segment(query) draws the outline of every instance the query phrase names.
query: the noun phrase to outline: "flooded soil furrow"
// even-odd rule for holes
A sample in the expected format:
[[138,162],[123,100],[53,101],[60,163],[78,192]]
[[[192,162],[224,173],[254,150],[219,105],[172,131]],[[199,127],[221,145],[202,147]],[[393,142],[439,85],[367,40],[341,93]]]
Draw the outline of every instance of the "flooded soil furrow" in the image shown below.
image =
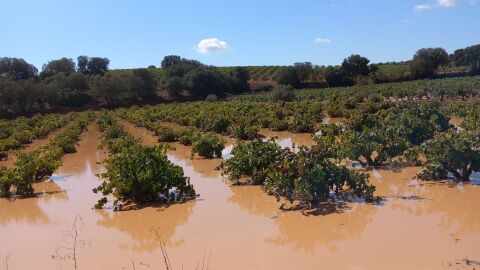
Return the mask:
[[[65,125],[64,127],[60,128],[48,133],[46,137],[39,139],[33,141],[32,143],[24,145],[19,149],[15,151],[17,151],[23,153],[28,153],[48,144],[52,138],[61,133],[66,127]],[[5,167],[10,168],[14,167],[14,165],[17,159],[17,155],[12,151],[5,160],[0,160],[0,166],[4,166]]]
[[[14,201],[0,199],[0,259],[9,254],[9,269],[74,269],[70,257],[59,257],[71,243],[64,238],[77,215],[83,217],[79,238],[86,244],[77,250],[78,269],[132,269],[132,259],[138,269],[164,269],[157,235],[165,244],[174,269],[194,269],[206,256],[210,269],[427,269],[451,269],[449,263],[466,259],[475,260],[480,258],[480,213],[476,208],[480,203],[480,187],[467,184],[421,182],[412,178],[420,169],[416,167],[369,171],[371,182],[377,186],[376,194],[386,198],[382,204],[349,203],[339,206],[326,208],[317,216],[305,216],[296,211],[283,212],[274,198],[265,194],[261,188],[253,186],[230,187],[216,167],[222,159],[190,159],[191,147],[173,143],[177,149],[168,153],[169,159],[182,167],[200,196],[197,200],[164,208],[148,207],[134,211],[114,212],[110,209],[93,210],[92,206],[100,196],[91,192],[100,182],[96,174],[105,170],[101,162],[105,157],[105,152],[97,148],[100,136],[94,124],[81,137],[77,153],[66,155],[63,160],[64,164],[53,177],[57,192],[45,192],[41,197]],[[157,144],[157,138],[149,131],[127,122],[121,122],[128,132],[148,145]],[[284,133],[285,137],[300,145],[301,139],[294,139],[296,134]]]

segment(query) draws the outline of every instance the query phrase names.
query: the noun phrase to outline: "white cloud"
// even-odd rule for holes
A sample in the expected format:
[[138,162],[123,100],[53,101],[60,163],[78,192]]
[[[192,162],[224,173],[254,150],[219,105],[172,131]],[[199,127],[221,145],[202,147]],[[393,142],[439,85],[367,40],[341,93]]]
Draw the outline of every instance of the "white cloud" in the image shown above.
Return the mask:
[[318,38],[315,38],[314,42],[318,44],[328,44],[332,42],[329,38],[322,38],[316,37]]
[[454,7],[458,4],[459,4],[460,1],[458,0],[437,0],[438,5],[441,7]]
[[414,5],[414,11],[419,12],[423,12],[423,11],[432,9],[432,6],[429,4],[416,4],[418,5]]
[[221,40],[217,38],[207,38],[209,39],[204,39],[199,42],[195,47],[195,50],[200,53],[204,54],[217,53],[227,52],[231,50],[231,49],[227,42]]
[[471,5],[475,5],[477,1],[478,0],[436,0],[436,4],[435,5],[429,4],[420,4],[414,5],[414,11],[419,12],[420,12],[434,8],[453,8],[463,3],[467,3]]

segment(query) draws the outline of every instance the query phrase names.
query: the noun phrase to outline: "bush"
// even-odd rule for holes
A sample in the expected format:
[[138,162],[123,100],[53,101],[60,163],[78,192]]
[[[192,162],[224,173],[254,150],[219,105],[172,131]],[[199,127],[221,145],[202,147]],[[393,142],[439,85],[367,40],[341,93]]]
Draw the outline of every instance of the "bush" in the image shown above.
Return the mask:
[[199,138],[193,143],[192,152],[192,157],[196,152],[202,157],[208,158],[212,158],[215,156],[219,158],[222,156],[222,151],[225,145],[225,141],[219,136],[213,133],[207,133]]
[[264,188],[269,194],[278,197],[276,198],[284,197],[291,202],[296,201],[311,206],[332,198],[330,194],[333,192],[338,199],[340,195],[352,195],[356,197],[368,199],[373,199],[373,194],[375,187],[369,184],[367,175],[350,170],[346,167],[337,165],[315,151],[301,146],[299,153],[294,153],[290,151],[274,164],[268,171]]
[[212,94],[211,94],[207,96],[205,100],[205,101],[210,102],[214,102],[218,100],[218,97],[216,95]]
[[340,151],[343,156],[352,160],[357,160],[362,163],[366,161],[369,166],[377,166],[394,157],[401,155],[407,150],[413,147],[418,146],[430,139],[438,132],[446,131],[449,127],[448,120],[439,109],[438,104],[432,103],[419,104],[417,103],[401,103],[387,109],[381,108],[377,105],[363,108],[352,114],[352,117],[347,124],[345,132],[340,137]]
[[326,110],[327,114],[331,117],[343,117],[345,114],[344,109],[340,104],[336,103],[331,103],[327,106]]
[[273,119],[269,125],[269,128],[273,130],[274,131],[283,131],[288,130],[289,126],[289,123],[287,121],[283,120]]
[[230,129],[230,133],[233,138],[241,140],[252,140],[261,136],[260,135],[259,133],[260,129],[256,126],[247,126],[243,120],[239,124],[231,126]]
[[423,152],[427,160],[427,165],[419,175],[420,179],[445,179],[450,172],[456,179],[462,181],[468,181],[472,173],[480,170],[480,138],[476,130],[470,131],[464,130],[459,132],[451,131],[442,134],[438,134],[430,141],[424,145]]
[[300,133],[313,133],[315,130],[315,118],[311,115],[304,113],[299,113],[295,114],[292,122],[289,126],[289,130],[293,132]]
[[34,191],[32,186],[35,181],[35,176],[37,171],[36,167],[36,163],[33,155],[27,155],[29,154],[20,156],[18,160],[15,164],[15,168],[6,173],[8,178],[9,176],[11,185],[15,187],[16,191],[16,195],[31,196]]
[[[224,171],[234,183],[239,183],[243,177],[250,177],[250,184],[262,184],[266,192],[278,198],[283,197],[291,202],[298,201],[305,207],[330,199],[346,198],[339,195],[352,196],[368,199],[373,199],[373,193],[376,188],[368,183],[368,176],[351,170],[344,166],[339,166],[332,162],[321,149],[301,147],[297,154],[288,149],[283,149],[272,139],[265,141],[257,139],[249,143],[240,142],[232,150],[233,157],[221,164]],[[335,193],[335,198],[330,194]]]
[[226,117],[221,116],[213,119],[209,125],[207,125],[206,131],[212,131],[216,133],[222,134],[227,132],[228,130],[228,128],[231,123],[231,121]]
[[8,195],[11,185],[11,177],[8,170],[4,167],[0,167],[0,198]]
[[158,141],[161,142],[175,142],[177,139],[177,135],[174,129],[172,129],[172,128],[159,125],[155,125],[155,126],[153,129],[155,133],[156,136],[158,136]]
[[270,93],[270,99],[272,102],[276,102],[281,101],[290,102],[294,100],[295,98],[295,94],[292,87],[291,86],[277,85]]
[[[156,202],[166,202],[168,203],[180,201],[195,195],[195,191],[189,181],[189,178],[185,176],[182,168],[168,160],[166,153],[168,147],[164,145],[151,147],[143,146],[139,144],[135,144],[127,148],[124,148],[117,154],[110,157],[106,162],[107,173],[101,175],[105,180],[100,186],[94,189],[95,193],[100,192],[105,196],[112,194],[115,198],[115,205],[118,201],[127,202],[132,201],[137,203]],[[102,198],[95,207],[100,209],[107,200]]]
[[231,153],[233,157],[222,163],[222,167],[224,170],[224,174],[229,175],[229,178],[236,183],[238,183],[242,177],[249,177],[252,184],[263,184],[268,170],[273,164],[280,159],[281,155],[285,153],[286,150],[282,149],[275,141],[273,138],[266,141],[260,139],[256,139],[251,142],[247,143],[240,141],[233,149]]
[[169,94],[175,97],[180,95],[183,90],[187,88],[186,87],[184,80],[180,77],[170,77],[172,78],[168,78],[165,82],[165,87]]
[[195,140],[198,139],[199,134],[197,130],[194,128],[189,127],[191,128],[186,128],[178,130],[177,132],[177,136],[179,140],[180,143],[187,146],[192,145]]

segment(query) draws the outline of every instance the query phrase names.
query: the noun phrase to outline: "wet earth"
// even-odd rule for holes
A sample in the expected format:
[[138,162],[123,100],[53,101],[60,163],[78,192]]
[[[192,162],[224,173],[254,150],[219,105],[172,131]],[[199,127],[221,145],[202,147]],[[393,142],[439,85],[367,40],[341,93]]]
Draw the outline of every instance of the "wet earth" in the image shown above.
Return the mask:
[[[417,181],[412,178],[421,168],[415,167],[375,170],[370,171],[370,180],[377,188],[376,195],[386,197],[382,204],[349,203],[328,209],[315,215],[305,216],[297,211],[283,212],[274,198],[264,193],[260,187],[242,186],[232,187],[217,168],[222,159],[207,160],[189,156],[191,148],[174,143],[175,150],[169,151],[169,160],[183,167],[200,197],[196,200],[168,207],[149,207],[132,211],[115,212],[110,208],[98,210],[91,209],[100,196],[91,190],[101,183],[97,175],[105,170],[101,162],[108,155],[98,147],[100,133],[94,124],[81,136],[77,153],[65,155],[62,167],[57,170],[50,181],[34,185],[38,197],[14,200],[0,199],[0,269],[75,269],[72,248],[75,244],[77,269],[165,269],[160,244],[164,243],[173,269],[208,269],[251,269],[463,269],[477,269],[475,264],[480,258],[480,187],[473,183],[433,182]],[[310,135],[261,130],[266,137],[276,136],[279,143],[284,147],[313,144]],[[157,138],[148,130],[123,122],[127,131],[147,144],[157,144]],[[234,142],[230,139],[222,157],[227,158]],[[76,230],[77,241],[71,237]]]

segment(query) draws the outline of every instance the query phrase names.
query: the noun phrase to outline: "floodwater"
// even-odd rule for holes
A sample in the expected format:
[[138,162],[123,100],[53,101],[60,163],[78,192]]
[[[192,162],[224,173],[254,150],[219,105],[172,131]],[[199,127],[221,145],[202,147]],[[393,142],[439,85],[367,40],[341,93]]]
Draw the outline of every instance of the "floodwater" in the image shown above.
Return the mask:
[[[64,130],[64,127],[51,131],[45,137],[45,138],[38,139],[28,144],[24,145],[19,149],[17,150],[18,152],[27,153],[31,152],[39,148],[48,144],[52,138],[53,138]],[[0,160],[0,166],[11,168],[13,167],[17,159],[17,155],[15,155],[14,151],[11,152],[5,160]]]
[[[164,241],[173,269],[194,269],[203,263],[214,269],[472,269],[476,259],[480,261],[480,212],[477,208],[480,203],[480,185],[422,182],[411,179],[420,169],[415,167],[392,170],[370,170],[371,180],[377,187],[376,195],[385,197],[383,204],[350,203],[329,208],[317,216],[304,216],[299,212],[282,212],[274,198],[267,195],[258,187],[231,187],[217,169],[221,159],[206,160],[190,156],[190,147],[174,144],[177,150],[169,152],[169,159],[182,167],[200,195],[197,200],[164,208],[149,207],[134,211],[114,212],[110,209],[93,210],[92,206],[100,196],[90,191],[101,182],[95,174],[105,171],[102,162],[106,154],[97,148],[99,137],[97,127],[93,124],[81,138],[77,153],[66,155],[64,165],[55,173],[53,182],[35,185],[39,197],[12,201],[0,199],[0,270],[8,261],[8,269],[74,269],[70,253],[64,248],[73,246],[70,239],[65,237],[76,216],[82,216],[83,226],[78,226],[77,269],[135,269],[157,269],[165,269],[157,236]],[[147,144],[154,145],[157,139],[147,130],[124,123],[127,130]],[[297,144],[308,143],[309,134],[291,134],[291,140]],[[473,260],[467,266],[464,259]]]

